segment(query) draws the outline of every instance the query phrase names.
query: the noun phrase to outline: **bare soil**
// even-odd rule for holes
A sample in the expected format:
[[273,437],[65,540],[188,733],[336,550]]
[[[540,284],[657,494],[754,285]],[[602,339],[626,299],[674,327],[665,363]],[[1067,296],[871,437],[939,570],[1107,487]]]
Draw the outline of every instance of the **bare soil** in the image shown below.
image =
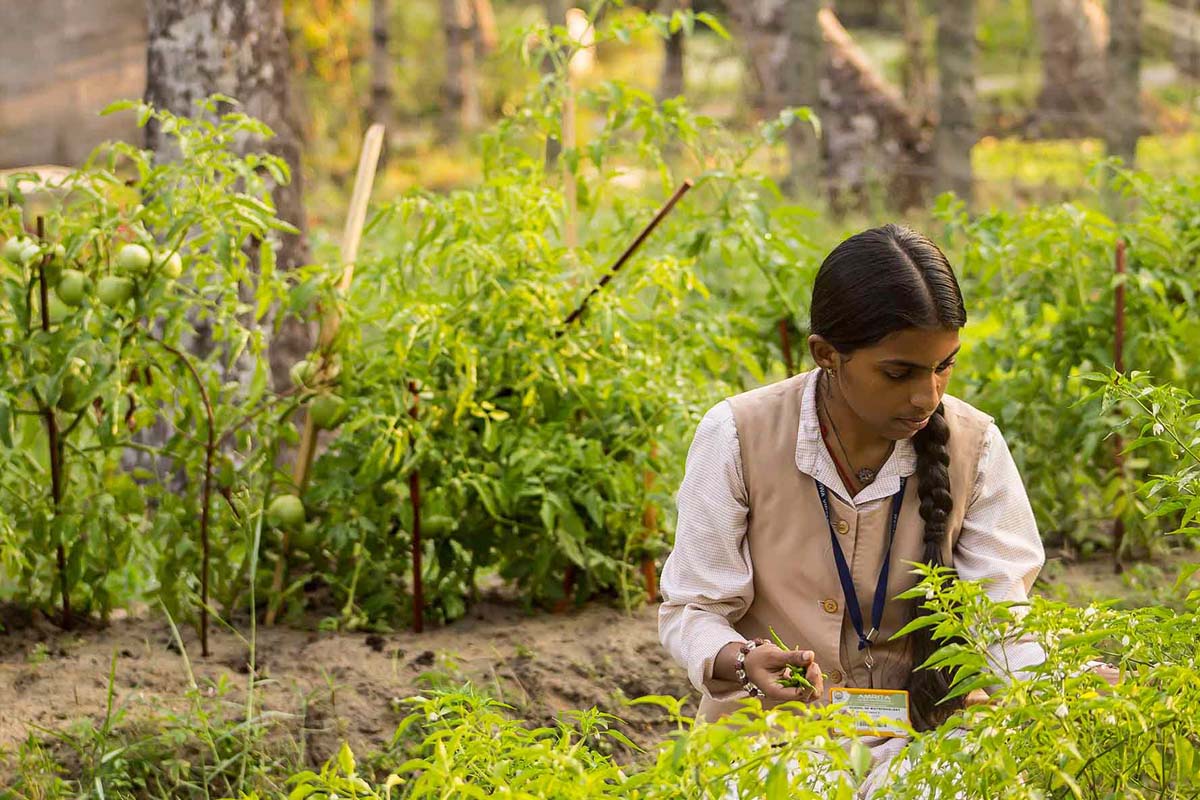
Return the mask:
[[[396,701],[427,689],[437,677],[459,684],[465,680],[515,706],[515,714],[535,725],[550,725],[563,710],[597,707],[625,719],[621,731],[643,747],[653,747],[674,727],[657,706],[626,706],[622,700],[650,694],[689,696],[684,712],[694,715],[698,699],[681,667],[675,664],[658,641],[656,604],[645,605],[628,615],[621,609],[596,604],[559,614],[525,613],[513,599],[493,589],[461,621],[422,633],[335,633],[281,626],[258,629],[256,663],[259,699],[265,709],[283,713],[282,732],[303,743],[305,761],[318,766],[346,739],[360,753],[384,746],[409,707]],[[215,627],[210,634],[211,656],[202,659],[196,631],[181,627],[185,653],[180,653],[165,617],[151,613],[117,620],[105,627],[66,633],[38,616],[4,620],[0,652],[0,757],[31,734],[97,724],[104,718],[112,659],[117,656],[112,698],[124,725],[149,724],[189,712],[189,664],[201,693],[238,720],[249,679],[249,650],[244,635]],[[1134,568],[1118,577],[1107,560],[1067,564],[1052,556],[1035,590],[1073,603],[1117,595],[1137,604],[1160,602],[1183,560]]]
[[[596,706],[627,721],[620,729],[639,744],[652,745],[669,729],[663,710],[648,706],[625,706],[621,700],[649,694],[686,695],[691,689],[685,673],[662,648],[657,635],[656,606],[646,605],[626,616],[625,610],[595,605],[558,614],[528,614],[510,600],[492,594],[456,623],[419,634],[404,632],[386,634],[321,632],[280,626],[258,629],[256,663],[259,699],[265,709],[292,715],[283,727],[304,740],[306,760],[316,765],[334,753],[343,739],[363,753],[385,744],[410,707],[396,701],[430,687],[430,676],[459,683],[465,680],[515,706],[517,715],[535,725],[553,724],[559,711]],[[38,617],[0,637],[0,753],[12,749],[32,731],[98,723],[104,719],[112,660],[116,653],[113,699],[126,725],[189,712],[189,664],[201,693],[236,714],[241,711],[249,678],[249,651],[245,637],[220,629],[210,630],[210,656],[201,658],[199,638],[192,628],[180,628],[187,659],[180,652],[165,616],[117,619],[105,628],[66,633]]]

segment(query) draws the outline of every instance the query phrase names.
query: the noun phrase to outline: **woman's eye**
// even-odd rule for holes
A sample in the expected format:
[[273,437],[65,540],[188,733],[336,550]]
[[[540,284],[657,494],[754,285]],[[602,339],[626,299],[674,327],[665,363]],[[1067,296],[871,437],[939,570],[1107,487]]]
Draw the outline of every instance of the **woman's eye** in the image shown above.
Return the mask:
[[[885,370],[884,373],[889,379],[896,381],[901,381],[908,380],[912,375],[912,371],[906,371],[899,373],[889,372]],[[955,366],[956,361],[950,361],[939,366],[936,371],[942,373]]]

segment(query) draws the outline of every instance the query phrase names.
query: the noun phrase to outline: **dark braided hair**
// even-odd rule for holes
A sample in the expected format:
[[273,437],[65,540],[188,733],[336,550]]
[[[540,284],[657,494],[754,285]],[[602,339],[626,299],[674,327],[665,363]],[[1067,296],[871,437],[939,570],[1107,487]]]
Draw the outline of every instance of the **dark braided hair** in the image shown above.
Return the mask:
[[[963,328],[967,318],[959,285],[947,258],[935,244],[916,231],[892,223],[855,234],[838,245],[823,261],[814,284],[811,312],[811,332],[825,338],[842,356],[874,344],[894,332],[908,328]],[[949,429],[941,403],[925,427],[913,436],[921,516],[925,523],[923,561],[942,567],[942,555],[952,503],[949,473]],[[934,728],[961,706],[961,701],[939,704],[950,688],[949,670],[914,670],[909,683],[913,726],[919,730]],[[935,650],[929,626],[910,633],[915,667],[925,661]],[[916,605],[916,614],[928,613]]]

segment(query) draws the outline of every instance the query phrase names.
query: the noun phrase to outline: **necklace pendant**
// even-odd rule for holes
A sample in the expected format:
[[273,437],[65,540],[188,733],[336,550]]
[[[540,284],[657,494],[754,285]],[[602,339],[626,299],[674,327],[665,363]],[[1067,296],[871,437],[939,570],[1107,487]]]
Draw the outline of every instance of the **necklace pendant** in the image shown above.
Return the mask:
[[856,476],[859,481],[865,484],[873,481],[875,474],[874,470],[867,468],[862,468],[857,471]]

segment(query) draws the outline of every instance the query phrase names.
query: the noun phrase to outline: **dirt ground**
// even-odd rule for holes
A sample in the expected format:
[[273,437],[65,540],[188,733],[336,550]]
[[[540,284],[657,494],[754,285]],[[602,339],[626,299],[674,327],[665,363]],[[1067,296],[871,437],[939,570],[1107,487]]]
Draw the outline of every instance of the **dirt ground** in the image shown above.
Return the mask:
[[[621,730],[643,747],[661,741],[672,727],[661,708],[624,705],[621,700],[649,694],[691,695],[684,712],[694,714],[697,700],[684,671],[669,658],[658,640],[655,605],[646,605],[627,616],[623,610],[599,605],[560,614],[525,614],[514,601],[493,590],[462,621],[420,634],[331,633],[280,626],[259,629],[256,659],[263,707],[292,715],[285,727],[304,741],[307,761],[318,765],[345,740],[364,752],[384,745],[408,707],[393,702],[429,687],[428,674],[442,674],[457,682],[466,679],[517,707],[518,715],[534,724],[552,724],[559,711],[596,706],[628,721]],[[210,636],[211,656],[202,659],[195,630],[181,629],[187,660],[177,649],[167,621],[161,614],[116,620],[106,628],[68,633],[35,618],[0,635],[0,750],[11,749],[37,728],[58,730],[103,720],[113,654],[117,656],[113,695],[115,708],[125,710],[125,723],[188,710],[189,662],[201,691],[235,715],[240,713],[248,680],[248,648],[241,636],[216,628]],[[1081,603],[1098,597],[1124,596],[1135,602],[1155,602],[1154,586],[1170,586],[1176,564],[1139,568],[1117,577],[1106,560],[1068,566],[1052,558],[1034,591]]]
[[[632,612],[596,605],[564,613],[527,615],[512,601],[490,594],[461,621],[420,634],[327,633],[286,627],[258,628],[256,659],[263,707],[296,715],[288,728],[304,737],[309,759],[317,765],[345,740],[365,751],[383,746],[409,708],[393,701],[415,694],[430,685],[420,677],[433,671],[459,682],[464,679],[516,706],[521,717],[537,724],[553,724],[558,711],[595,706],[620,716],[629,723],[620,729],[635,741],[650,746],[670,727],[661,708],[623,705],[620,700],[650,694],[686,695],[690,690],[685,671],[674,664],[657,639],[656,606],[645,606]],[[115,620],[108,628],[67,634],[39,620],[0,638],[0,726],[0,751],[13,748],[35,728],[62,729],[83,718],[96,724],[104,717],[112,658],[117,653],[113,706],[126,710],[125,722],[151,717],[156,712],[186,712],[189,663],[203,694],[216,695],[223,680],[231,684],[224,705],[237,714],[248,683],[248,649],[244,640],[224,629],[210,632],[210,657],[202,658],[195,630],[181,629],[187,661],[180,654],[165,616]]]

